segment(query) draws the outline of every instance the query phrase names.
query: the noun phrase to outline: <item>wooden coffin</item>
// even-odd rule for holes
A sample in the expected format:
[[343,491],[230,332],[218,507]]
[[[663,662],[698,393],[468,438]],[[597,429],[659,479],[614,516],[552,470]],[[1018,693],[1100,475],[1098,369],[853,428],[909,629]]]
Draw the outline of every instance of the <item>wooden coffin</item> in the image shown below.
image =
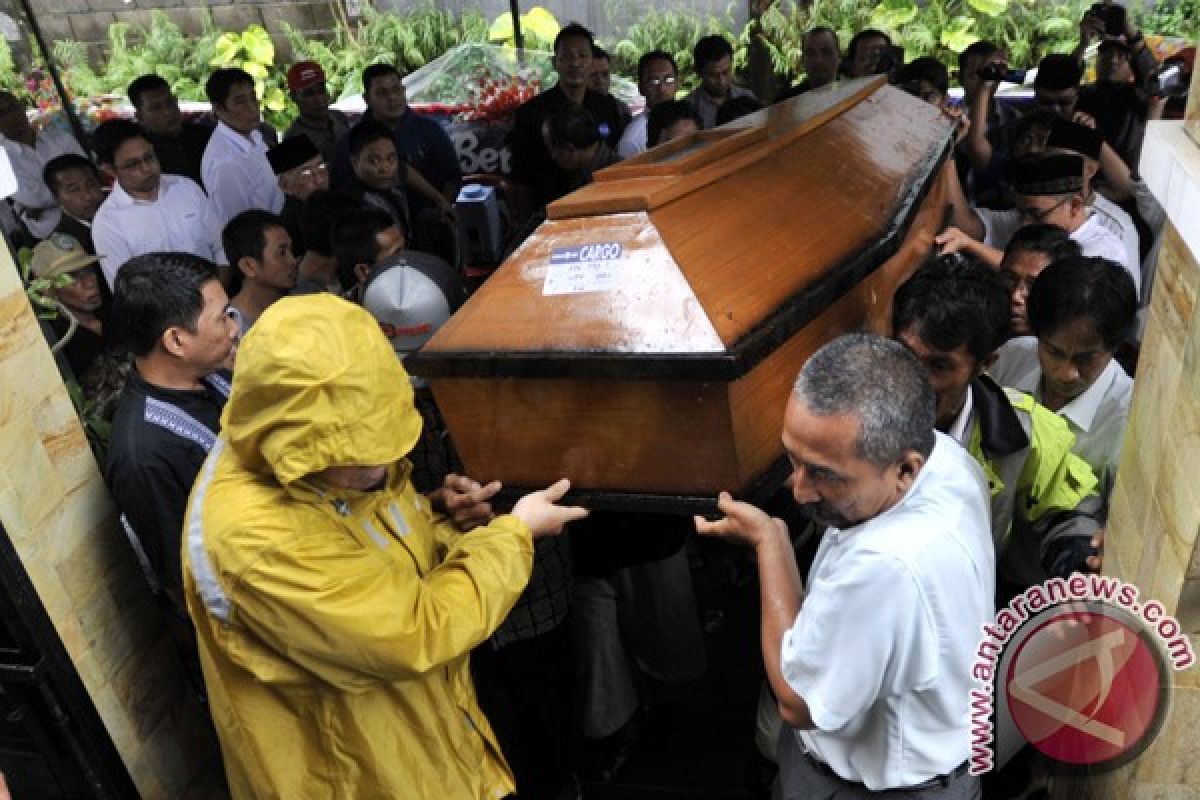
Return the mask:
[[786,400],[799,369],[817,347],[842,332],[865,328],[886,332],[894,289],[928,255],[946,214],[944,175],[953,127],[937,110],[873,78],[806,94],[726,126],[671,142],[596,174],[594,183],[548,206],[548,219],[408,364],[428,380],[468,473],[480,481],[499,479],[509,486],[540,487],[566,475],[578,489],[619,497],[670,500],[749,490],[756,481],[778,480],[783,463],[780,430]]

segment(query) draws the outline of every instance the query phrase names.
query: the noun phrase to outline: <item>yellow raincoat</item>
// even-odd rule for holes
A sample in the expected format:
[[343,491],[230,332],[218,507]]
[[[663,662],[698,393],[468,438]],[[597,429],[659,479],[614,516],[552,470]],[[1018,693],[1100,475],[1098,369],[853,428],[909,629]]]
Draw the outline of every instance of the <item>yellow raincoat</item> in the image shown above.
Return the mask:
[[[186,600],[197,631],[202,666],[233,796],[238,800],[347,800],[499,798],[513,791],[513,778],[477,702],[468,672],[468,652],[498,627],[530,578],[533,548],[529,528],[510,515],[467,534],[457,534],[407,482],[410,466],[404,458],[417,440],[421,425],[407,375],[373,319],[365,311],[330,294],[281,299],[258,320],[241,347],[233,389],[222,419],[223,432],[196,481],[185,520],[183,555]],[[385,489],[366,492],[321,489],[305,478],[331,465],[391,465]]]

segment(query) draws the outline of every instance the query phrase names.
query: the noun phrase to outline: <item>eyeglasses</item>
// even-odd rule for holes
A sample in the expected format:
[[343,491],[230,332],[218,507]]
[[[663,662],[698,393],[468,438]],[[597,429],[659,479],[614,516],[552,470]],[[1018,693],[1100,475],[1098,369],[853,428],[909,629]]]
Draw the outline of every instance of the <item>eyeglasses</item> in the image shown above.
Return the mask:
[[668,77],[656,78],[651,78],[647,79],[646,83],[651,86],[656,87],[664,85],[669,86],[673,86],[676,84],[677,80],[675,76],[666,76]]
[[305,180],[311,180],[326,176],[328,172],[328,167],[324,162],[311,167],[298,171],[298,177]]
[[1059,201],[1049,208],[1043,210],[1032,206],[1018,207],[1017,210],[1021,218],[1027,220],[1037,223],[1042,223],[1052,213],[1065,204],[1071,201],[1072,197],[1067,197]]
[[151,166],[158,162],[156,154],[153,150],[149,150],[146,154],[139,158],[135,158],[127,160],[115,166],[122,171],[128,171]]

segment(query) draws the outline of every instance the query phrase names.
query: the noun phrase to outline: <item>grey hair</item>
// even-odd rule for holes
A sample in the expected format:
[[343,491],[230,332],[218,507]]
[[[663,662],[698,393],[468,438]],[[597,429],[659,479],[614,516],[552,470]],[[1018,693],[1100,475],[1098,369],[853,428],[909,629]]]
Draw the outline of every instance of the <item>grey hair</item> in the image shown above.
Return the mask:
[[847,334],[834,339],[815,352],[801,370],[793,390],[811,412],[817,416],[854,415],[860,420],[861,426],[857,443],[857,456],[882,468],[898,462],[908,450],[913,450],[928,458],[934,446],[935,396],[924,367],[903,345],[879,336],[868,334]]

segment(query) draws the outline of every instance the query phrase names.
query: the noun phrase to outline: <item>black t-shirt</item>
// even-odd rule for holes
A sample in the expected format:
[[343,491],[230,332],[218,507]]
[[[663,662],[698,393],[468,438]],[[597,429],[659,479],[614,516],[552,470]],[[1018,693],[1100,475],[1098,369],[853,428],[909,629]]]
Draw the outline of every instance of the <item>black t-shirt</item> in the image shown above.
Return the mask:
[[1105,140],[1121,157],[1131,169],[1136,169],[1138,155],[1144,135],[1149,103],[1148,97],[1133,84],[1102,82],[1085,86],[1080,89],[1076,109],[1092,116]]
[[113,421],[105,478],[115,502],[133,528],[164,591],[173,602],[180,602],[182,582],[180,550],[186,505],[193,483],[219,431],[219,418],[228,396],[228,378],[217,374],[207,377],[204,389],[190,390],[164,389],[146,382],[134,369],[130,375]]
[[184,122],[181,134],[172,140],[157,136],[150,136],[162,173],[187,176],[203,188],[201,165],[204,152],[214,129],[198,123]]
[[[557,111],[569,106],[571,102],[559,86],[554,86],[523,104],[516,112],[513,128],[509,135],[509,142],[512,152],[512,178],[530,188],[533,194],[531,207],[538,208],[572,191],[573,176],[559,167],[552,159],[543,139],[541,131],[543,122]],[[596,121],[601,141],[615,152],[624,126],[619,104],[612,95],[598,93],[589,89],[585,93],[582,105]]]

